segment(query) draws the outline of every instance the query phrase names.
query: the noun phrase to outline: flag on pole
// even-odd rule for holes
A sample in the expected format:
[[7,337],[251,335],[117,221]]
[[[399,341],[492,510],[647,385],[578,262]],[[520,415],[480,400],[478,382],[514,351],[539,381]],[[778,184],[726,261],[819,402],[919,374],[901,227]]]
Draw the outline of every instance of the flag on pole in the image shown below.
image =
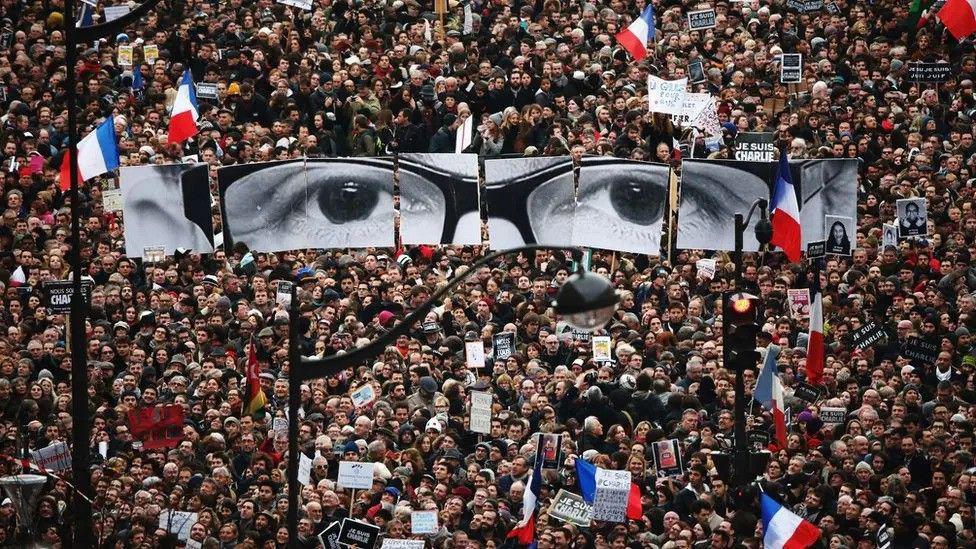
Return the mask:
[[82,0],[76,23],[76,27],[82,28],[92,26],[94,23],[94,6]]
[[778,375],[776,360],[780,351],[778,346],[771,344],[767,347],[765,360],[761,371],[758,377],[755,390],[755,399],[772,412],[774,423],[776,440],[781,447],[786,447],[786,433],[785,408],[783,394],[783,387]]
[[521,521],[508,533],[507,538],[515,538],[520,544],[527,545],[532,544],[535,539],[535,527],[538,505],[541,495],[542,473],[542,464],[543,460],[536,458],[533,470],[529,478],[523,497],[522,513],[523,517]]
[[[579,457],[575,459],[575,467],[581,495],[586,503],[593,504],[596,493],[596,477],[597,467],[593,464]],[[627,515],[627,519],[639,520],[643,513],[640,490],[636,484],[632,483],[628,498]]]
[[655,18],[653,5],[648,4],[639,17],[632,22],[629,26],[616,35],[617,42],[629,52],[634,59],[639,61],[646,57],[648,53],[647,42],[655,37]]
[[245,398],[243,412],[244,415],[251,415],[259,412],[263,412],[267,404],[267,400],[260,383],[258,362],[256,352],[256,343],[252,335],[249,346],[245,377]]
[[[110,116],[93,131],[80,140],[77,145],[77,160],[79,183],[111,171],[119,167],[120,163],[116,140],[114,117]],[[70,149],[65,151],[60,170],[60,189],[67,191],[70,187]]]
[[187,69],[184,73],[173,105],[169,124],[168,137],[170,143],[179,143],[197,134],[198,130],[197,124],[198,108],[191,72]]
[[821,384],[824,368],[824,341],[823,326],[822,293],[820,285],[819,272],[815,271],[812,284],[810,289],[812,294],[811,301],[806,360],[806,373],[807,381],[812,384]]
[[804,549],[815,543],[821,534],[821,530],[811,523],[801,518],[773,499],[765,493],[761,493],[761,511],[764,535],[763,541],[765,549]]
[[780,154],[779,165],[776,175],[770,208],[771,222],[773,231],[771,244],[778,246],[783,250],[791,262],[800,261],[802,237],[799,209],[787,155],[785,149]]
[[[960,41],[972,34],[976,31],[976,0],[948,0],[938,13],[938,17],[956,39]],[[913,34],[911,30],[909,34]]]

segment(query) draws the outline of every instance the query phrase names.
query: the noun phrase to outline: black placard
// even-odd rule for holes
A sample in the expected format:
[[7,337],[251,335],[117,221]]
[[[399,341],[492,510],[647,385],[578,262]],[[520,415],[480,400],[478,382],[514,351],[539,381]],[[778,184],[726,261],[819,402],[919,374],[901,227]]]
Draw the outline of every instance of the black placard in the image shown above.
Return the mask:
[[342,522],[338,538],[339,543],[364,549],[373,549],[381,528],[374,525],[345,518]]
[[824,9],[825,5],[824,0],[787,0],[787,8],[795,11],[801,14],[805,14],[816,13]]
[[910,337],[901,348],[902,355],[908,358],[912,361],[924,364],[934,364],[939,354],[939,346],[934,343],[926,341],[918,337]]
[[217,99],[217,84],[202,82],[196,84],[196,96],[201,99]]
[[735,142],[734,160],[756,162],[774,162],[776,159],[775,154],[774,133],[744,132],[740,132],[736,135]]
[[800,83],[802,80],[802,54],[795,54],[791,53],[782,55],[781,70],[781,83]]
[[[73,281],[69,280],[58,280],[46,282],[43,286],[45,297],[45,306],[50,309],[51,314],[69,314],[71,311],[71,297],[73,294]],[[82,287],[82,293],[86,302],[90,302],[90,298],[93,286],[92,281],[88,280],[82,279],[81,283]]]
[[807,244],[807,257],[811,259],[825,257],[826,253],[826,240],[820,240],[818,241],[812,241]]
[[690,83],[693,84],[701,83],[706,81],[703,64],[701,60],[696,60],[688,63],[687,71]]
[[320,541],[325,549],[342,549],[339,541],[340,521],[335,521],[318,535]]
[[770,439],[769,431],[754,429],[747,432],[747,441],[750,447],[751,447],[755,450],[760,450],[768,446]]
[[922,62],[911,62],[907,64],[908,76],[908,80],[912,82],[940,83],[949,80],[952,76],[952,67],[950,63],[946,62],[936,62],[932,63]]
[[504,360],[511,356],[515,351],[515,332],[501,332],[493,336],[493,344],[494,358],[497,360]]
[[815,402],[819,400],[822,394],[820,388],[805,382],[801,382],[794,387],[794,396],[807,402]]
[[689,30],[702,30],[716,27],[716,13],[714,9],[705,9],[707,10],[693,11],[688,13]]
[[855,348],[862,350],[866,349],[886,335],[884,327],[873,321],[863,325],[852,333],[853,343]]

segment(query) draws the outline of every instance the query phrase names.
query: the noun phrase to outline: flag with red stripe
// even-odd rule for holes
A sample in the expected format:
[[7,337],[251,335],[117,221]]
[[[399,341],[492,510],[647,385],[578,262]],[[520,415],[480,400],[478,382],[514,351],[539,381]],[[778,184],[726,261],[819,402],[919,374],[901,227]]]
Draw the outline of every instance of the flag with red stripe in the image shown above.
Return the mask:
[[780,154],[779,163],[770,204],[771,224],[773,229],[771,244],[778,246],[783,250],[790,262],[798,262],[801,256],[802,234],[800,219],[800,212],[787,155],[784,149]]
[[765,360],[761,371],[758,377],[754,394],[757,401],[772,412],[775,430],[775,437],[780,447],[786,448],[786,426],[783,387],[778,375],[776,360],[781,350],[778,346],[771,344],[767,347]]
[[811,303],[806,360],[806,373],[807,381],[812,384],[818,384],[822,383],[824,367],[824,348],[822,292],[820,285],[820,273],[815,270],[811,287]]
[[542,473],[542,459],[536,459],[533,471],[530,476],[523,498],[522,514],[523,516],[522,520],[508,533],[507,538],[515,538],[518,543],[525,545],[533,543],[536,531],[536,519],[539,500],[541,495]]
[[950,32],[957,40],[961,40],[976,32],[976,0],[948,0],[938,13],[938,17]]

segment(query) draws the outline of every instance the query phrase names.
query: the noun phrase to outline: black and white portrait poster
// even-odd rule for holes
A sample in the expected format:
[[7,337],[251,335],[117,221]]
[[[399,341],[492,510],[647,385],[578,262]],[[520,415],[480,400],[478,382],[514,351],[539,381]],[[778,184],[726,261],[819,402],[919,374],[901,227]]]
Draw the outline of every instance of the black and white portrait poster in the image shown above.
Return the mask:
[[268,252],[309,248],[335,248],[390,247],[394,244],[393,165],[392,159],[377,158],[335,159],[330,158],[259,163],[224,167],[218,170],[218,182],[223,215],[225,245],[230,246],[237,242],[245,242],[252,250]]
[[911,199],[900,199],[896,201],[896,208],[898,219],[899,233],[899,237],[904,238],[911,236],[923,236],[927,235],[927,206],[925,198],[913,198]]
[[855,231],[853,219],[849,217],[826,215],[824,225],[827,233],[826,240],[826,253],[847,256],[851,255],[852,243],[855,239]]
[[898,241],[898,226],[895,224],[883,224],[882,240],[881,245],[881,251],[890,246],[897,247]]
[[528,158],[489,159],[485,161],[486,198],[491,249],[502,250],[532,244],[544,244],[564,246],[572,243],[572,232],[575,209],[573,164],[569,157],[526,157]]
[[131,257],[142,257],[145,248],[162,246],[167,255],[171,255],[178,247],[210,254],[214,249],[208,169],[207,165],[177,164],[124,167],[120,169],[120,185],[122,196],[122,209],[125,222],[126,254]]
[[[697,249],[730,251],[734,249],[734,216],[736,212],[747,213],[753,201],[759,198],[770,199],[777,163],[690,159],[682,163],[677,247],[683,249]],[[827,159],[791,161],[790,168],[799,205],[804,248],[809,243],[825,239],[823,223],[826,214],[856,219],[858,159]],[[760,216],[754,215],[744,234],[744,251],[758,251],[754,228]]]
[[398,167],[400,200],[400,233],[403,244],[437,244],[476,245],[481,244],[481,224],[478,189],[478,157],[472,154],[412,154],[400,154]]
[[572,228],[572,245],[654,255],[659,255],[665,215],[668,210],[668,187],[670,167],[664,164],[658,164],[606,157],[583,157],[580,170],[577,203]]

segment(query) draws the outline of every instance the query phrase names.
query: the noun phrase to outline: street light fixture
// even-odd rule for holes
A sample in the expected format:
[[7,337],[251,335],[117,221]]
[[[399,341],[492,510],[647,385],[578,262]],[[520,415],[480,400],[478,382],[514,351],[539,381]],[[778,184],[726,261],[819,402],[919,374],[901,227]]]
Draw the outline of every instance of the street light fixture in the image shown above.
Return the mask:
[[[288,475],[289,498],[288,513],[289,547],[298,547],[298,496],[299,492],[298,471],[299,459],[297,415],[300,404],[300,386],[303,381],[335,375],[347,368],[372,361],[401,335],[407,334],[416,323],[422,321],[429,311],[449,293],[484,266],[501,257],[539,250],[557,250],[579,252],[578,248],[531,245],[492,253],[473,263],[465,273],[453,279],[391,329],[365,346],[321,359],[306,359],[301,356],[297,343],[299,336],[299,316],[295,310],[298,303],[297,288],[293,287],[289,340],[289,358],[290,362],[288,428],[289,426]],[[558,292],[554,304],[556,313],[576,328],[591,330],[606,324],[612,317],[618,298],[609,281],[598,275],[580,271],[568,278]]]

